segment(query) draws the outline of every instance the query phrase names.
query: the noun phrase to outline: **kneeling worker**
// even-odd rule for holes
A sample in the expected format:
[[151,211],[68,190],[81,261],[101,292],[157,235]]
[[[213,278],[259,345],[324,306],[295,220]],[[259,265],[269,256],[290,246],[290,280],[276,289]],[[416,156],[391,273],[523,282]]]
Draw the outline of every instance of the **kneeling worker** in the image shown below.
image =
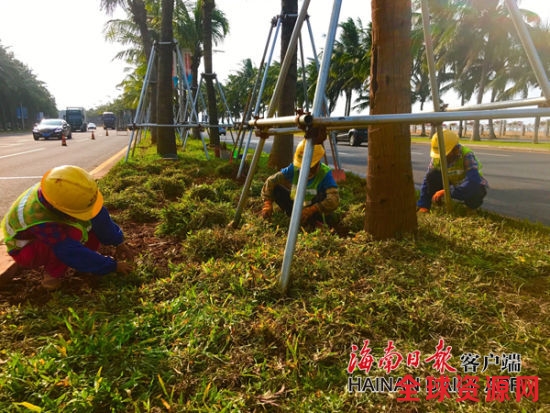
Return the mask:
[[[454,131],[444,130],[444,141],[451,198],[461,201],[472,210],[481,206],[487,193],[488,183],[481,173],[481,164],[470,149],[460,144],[458,135]],[[429,212],[432,203],[443,203],[445,194],[441,172],[440,155],[437,132],[431,139],[431,160],[420,191],[420,197],[417,203],[418,212]]]
[[[331,168],[320,161],[326,153],[322,145],[314,145],[311,165],[308,175],[308,180],[301,217],[301,225],[318,225],[322,223],[327,223],[327,216],[337,209],[340,201],[338,187],[333,177]],[[290,216],[292,212],[302,160],[304,153],[306,140],[304,139],[298,145],[294,155],[293,163],[268,178],[263,185],[261,193],[263,203],[262,216],[267,219],[273,214],[273,202],[277,203],[286,214]]]
[[1,227],[8,252],[22,268],[35,268],[44,267],[45,272],[42,284],[46,289],[52,290],[61,286],[62,279],[69,267],[81,272],[102,275],[113,272],[128,274],[132,269],[132,264],[97,253],[100,244],[116,246],[116,256],[122,255],[129,260],[133,260],[133,253],[128,245],[124,243],[124,237],[121,229],[112,220],[103,203],[103,198],[93,177],[82,168],[70,165],[64,165],[52,169],[44,174],[40,182],[25,191],[12,205],[2,221]]

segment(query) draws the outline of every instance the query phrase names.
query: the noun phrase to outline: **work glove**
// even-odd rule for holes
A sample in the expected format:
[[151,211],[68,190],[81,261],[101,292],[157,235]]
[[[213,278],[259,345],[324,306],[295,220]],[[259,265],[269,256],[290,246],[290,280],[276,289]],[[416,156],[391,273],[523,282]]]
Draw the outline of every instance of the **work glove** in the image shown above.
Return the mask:
[[262,218],[267,219],[268,219],[272,216],[273,212],[273,201],[271,200],[265,200],[263,204],[262,210],[261,213]]
[[308,221],[315,213],[319,212],[319,208],[316,204],[314,205],[303,208],[301,216],[301,222],[304,223]]
[[443,189],[438,191],[433,195],[432,200],[432,202],[438,204],[443,202],[445,195],[445,190]]

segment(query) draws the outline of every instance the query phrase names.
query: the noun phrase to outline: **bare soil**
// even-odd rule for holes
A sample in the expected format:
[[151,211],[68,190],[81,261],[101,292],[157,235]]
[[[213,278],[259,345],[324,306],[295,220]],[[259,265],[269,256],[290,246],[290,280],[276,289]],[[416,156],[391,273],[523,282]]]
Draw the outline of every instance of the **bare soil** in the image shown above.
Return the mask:
[[[51,297],[51,292],[42,287],[41,283],[43,275],[43,269],[19,269],[16,274],[11,277],[0,278],[0,305],[5,303],[11,305],[27,303],[35,305],[44,305]],[[126,242],[133,248],[137,256],[144,251],[155,263],[156,267],[167,268],[168,260],[172,258],[166,254],[166,251],[176,251],[177,242],[158,238],[154,235],[154,224],[128,224],[123,226]],[[72,271],[68,271],[63,283],[59,290],[71,294],[78,294],[91,289],[101,288],[101,277]],[[114,255],[114,247],[101,247],[99,252],[105,255]],[[173,248],[168,244],[174,243]],[[162,248],[155,247],[162,246]]]

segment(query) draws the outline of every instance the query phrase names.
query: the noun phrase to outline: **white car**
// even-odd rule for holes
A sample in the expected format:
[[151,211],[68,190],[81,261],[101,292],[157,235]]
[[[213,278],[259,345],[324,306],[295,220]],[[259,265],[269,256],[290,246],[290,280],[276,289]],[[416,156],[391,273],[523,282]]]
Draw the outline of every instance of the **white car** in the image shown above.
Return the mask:
[[92,122],[88,123],[88,127],[87,125],[88,130],[96,130],[96,124]]

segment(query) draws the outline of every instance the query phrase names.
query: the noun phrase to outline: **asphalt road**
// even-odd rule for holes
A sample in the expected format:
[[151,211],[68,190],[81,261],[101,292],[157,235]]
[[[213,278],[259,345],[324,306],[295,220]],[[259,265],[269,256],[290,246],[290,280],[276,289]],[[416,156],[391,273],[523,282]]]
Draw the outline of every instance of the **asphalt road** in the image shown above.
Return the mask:
[[[545,225],[550,225],[550,176],[548,172],[550,165],[550,153],[546,151],[529,151],[483,146],[471,146],[483,167],[483,173],[489,183],[489,190],[482,208],[502,215],[541,223]],[[342,170],[353,172],[360,176],[365,177],[367,172],[368,147],[364,143],[358,147],[352,147],[343,141],[336,144]],[[420,189],[429,161],[429,140],[424,143],[412,143],[411,155],[415,187]],[[264,151],[268,153],[271,147],[272,138],[265,142]],[[251,147],[256,148],[256,138],[252,138]],[[332,166],[332,160],[329,156],[329,162]]]
[[34,141],[31,133],[6,136],[0,136],[0,216],[4,215],[13,201],[27,188],[39,181],[43,174],[53,167],[65,164],[71,164],[79,166],[90,172],[128,146],[130,137],[129,133],[110,131],[108,137],[103,129],[97,129],[94,133],[95,140],[91,140],[91,131],[85,132],[73,132],[73,138],[67,141],[67,146],[63,147],[60,140],[44,140]]

